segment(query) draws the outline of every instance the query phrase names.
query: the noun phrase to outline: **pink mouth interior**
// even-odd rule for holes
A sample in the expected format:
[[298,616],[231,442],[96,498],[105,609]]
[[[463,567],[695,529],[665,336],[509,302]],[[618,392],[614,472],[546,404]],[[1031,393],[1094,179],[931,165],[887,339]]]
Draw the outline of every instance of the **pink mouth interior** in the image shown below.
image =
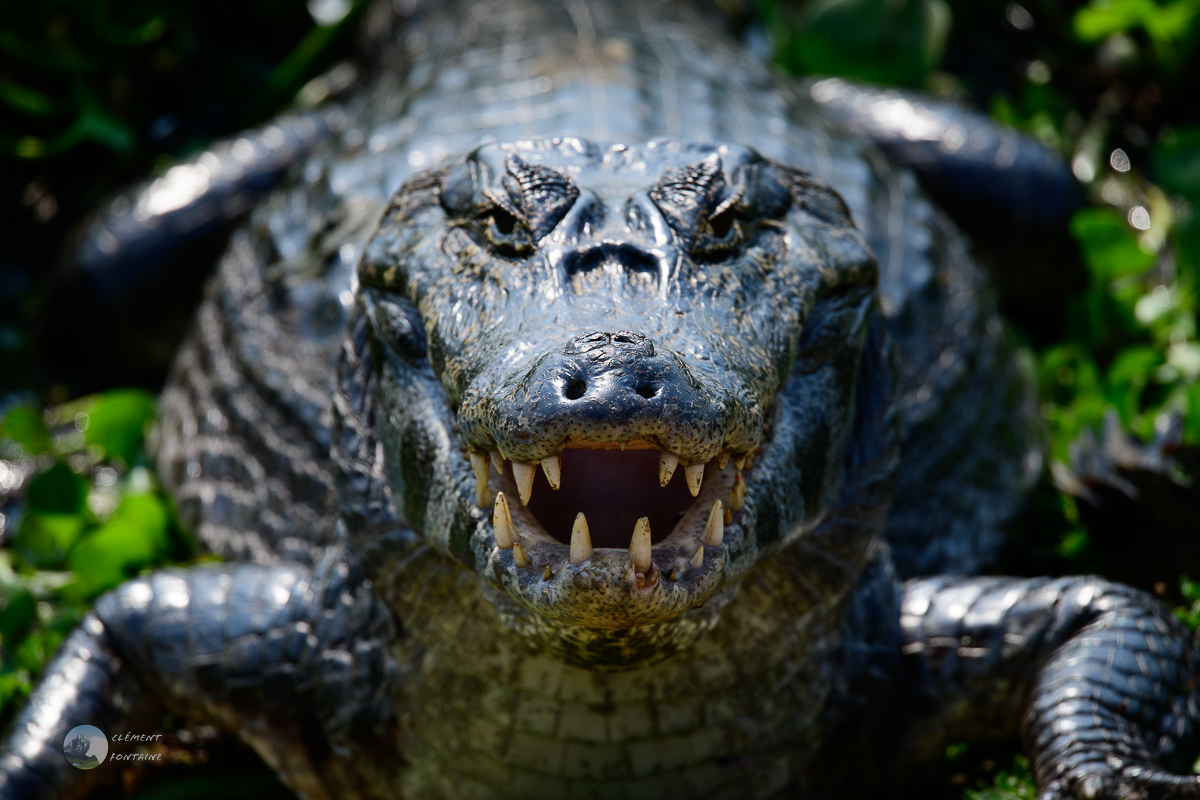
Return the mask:
[[549,534],[564,543],[569,543],[574,520],[580,511],[585,514],[593,547],[628,548],[635,524],[640,517],[649,517],[652,542],[657,543],[669,535],[682,515],[696,501],[687,490],[683,464],[679,465],[667,487],[661,487],[659,481],[659,453],[655,450],[589,450],[568,448],[561,452],[561,483],[557,491],[551,489],[542,471],[537,470],[529,509]]

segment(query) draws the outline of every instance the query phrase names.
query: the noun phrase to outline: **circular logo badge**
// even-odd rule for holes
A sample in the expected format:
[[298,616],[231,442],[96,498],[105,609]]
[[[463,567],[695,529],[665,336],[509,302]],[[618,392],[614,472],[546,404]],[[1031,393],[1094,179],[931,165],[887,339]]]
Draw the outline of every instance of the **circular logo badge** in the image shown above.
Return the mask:
[[63,744],[63,752],[69,763],[73,766],[80,769],[92,769],[100,765],[105,759],[108,753],[108,742],[104,733],[94,726],[88,725],[81,725],[72,729],[67,735]]

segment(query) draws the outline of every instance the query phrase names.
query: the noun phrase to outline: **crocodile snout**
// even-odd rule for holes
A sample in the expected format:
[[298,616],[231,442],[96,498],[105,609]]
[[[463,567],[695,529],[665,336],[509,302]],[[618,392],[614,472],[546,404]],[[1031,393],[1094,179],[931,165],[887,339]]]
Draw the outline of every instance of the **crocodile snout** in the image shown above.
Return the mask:
[[686,375],[686,368],[671,354],[658,352],[650,338],[633,331],[587,333],[571,339],[561,351],[544,359],[530,375],[529,385],[537,387],[533,425],[541,416],[546,422],[576,420],[583,427],[594,426],[589,437],[586,431],[580,431],[588,440],[612,431],[630,430],[661,418],[665,409],[696,409],[707,405]]

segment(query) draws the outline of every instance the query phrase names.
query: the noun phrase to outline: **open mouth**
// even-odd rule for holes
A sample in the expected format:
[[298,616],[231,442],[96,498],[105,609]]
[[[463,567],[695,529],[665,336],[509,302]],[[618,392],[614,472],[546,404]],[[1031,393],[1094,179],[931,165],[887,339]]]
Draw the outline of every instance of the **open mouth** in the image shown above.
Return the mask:
[[712,557],[723,543],[725,529],[741,510],[746,490],[738,465],[725,453],[703,464],[689,465],[641,440],[631,441],[624,447],[571,439],[559,453],[536,464],[513,463],[498,453],[470,455],[477,482],[476,501],[482,507],[491,507],[497,553],[510,552],[513,566],[548,581],[564,571],[577,574],[590,568],[607,573],[623,565],[631,586],[650,591],[664,578],[673,584],[706,569],[705,547]]

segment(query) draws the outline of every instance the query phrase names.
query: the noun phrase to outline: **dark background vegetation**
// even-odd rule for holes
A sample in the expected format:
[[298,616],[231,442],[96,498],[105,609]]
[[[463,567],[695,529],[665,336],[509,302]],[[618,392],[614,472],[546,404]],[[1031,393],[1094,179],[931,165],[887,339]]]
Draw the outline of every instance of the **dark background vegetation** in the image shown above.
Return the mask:
[[[992,273],[1004,312],[1038,382],[1051,464],[1035,492],[1001,570],[1019,574],[1094,572],[1125,580],[1163,597],[1193,628],[1200,617],[1200,589],[1186,578],[1200,573],[1193,542],[1199,532],[1200,344],[1197,340],[1197,279],[1200,275],[1200,114],[1195,87],[1200,74],[1200,0],[1026,0],[1024,5],[997,0],[727,0],[732,21],[751,40],[768,42],[780,67],[798,74],[834,74],[922,90],[991,114],[1061,152],[1079,182],[1085,205],[1067,219],[1010,223],[983,215],[958,214]],[[346,0],[0,0],[0,724],[9,720],[54,649],[98,594],[144,568],[194,560],[194,549],[149,469],[142,443],[162,378],[199,286],[185,287],[158,337],[129,350],[112,332],[123,323],[66,300],[72,276],[62,265],[74,231],[103,198],[130,182],[165,172],[176,161],[290,106],[306,81],[354,53],[353,29],[363,3]],[[110,790],[114,796],[157,798],[287,796],[246,748],[201,727],[185,726],[166,737],[167,770],[127,770]],[[1034,798],[1026,763],[1011,744],[996,748],[954,747],[911,788],[930,797]]]

